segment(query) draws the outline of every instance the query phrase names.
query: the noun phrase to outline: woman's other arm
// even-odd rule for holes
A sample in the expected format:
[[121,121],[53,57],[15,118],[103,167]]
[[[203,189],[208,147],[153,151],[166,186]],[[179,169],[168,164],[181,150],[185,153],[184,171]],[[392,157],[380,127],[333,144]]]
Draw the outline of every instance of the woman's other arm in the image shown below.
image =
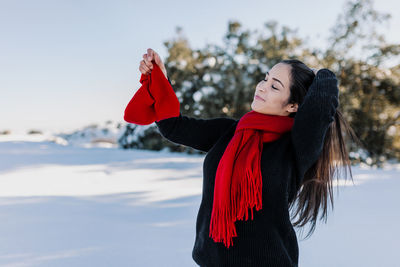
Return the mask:
[[322,152],[325,136],[330,124],[334,121],[334,116],[339,103],[339,92],[337,79],[334,73],[328,69],[320,69],[317,73],[302,103],[299,107],[297,111],[291,133],[297,165],[301,176],[316,162]]

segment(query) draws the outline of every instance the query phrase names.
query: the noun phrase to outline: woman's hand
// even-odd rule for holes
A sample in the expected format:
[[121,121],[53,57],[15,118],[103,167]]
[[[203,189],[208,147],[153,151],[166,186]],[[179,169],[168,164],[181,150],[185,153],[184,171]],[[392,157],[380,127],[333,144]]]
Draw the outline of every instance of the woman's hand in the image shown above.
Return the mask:
[[139,69],[141,73],[146,75],[150,74],[153,68],[153,63],[150,61],[154,60],[155,62],[159,67],[162,71],[166,78],[168,79],[166,69],[159,55],[155,51],[150,48],[147,49],[147,54],[143,54],[143,59],[140,63]]

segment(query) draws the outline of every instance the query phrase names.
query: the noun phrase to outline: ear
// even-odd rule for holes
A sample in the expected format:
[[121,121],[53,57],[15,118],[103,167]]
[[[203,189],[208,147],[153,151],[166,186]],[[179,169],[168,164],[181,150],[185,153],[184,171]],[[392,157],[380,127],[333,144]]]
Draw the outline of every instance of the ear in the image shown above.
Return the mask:
[[298,104],[297,103],[291,104],[293,103],[289,104],[288,103],[287,110],[287,111],[291,113],[296,112],[297,112],[298,106]]

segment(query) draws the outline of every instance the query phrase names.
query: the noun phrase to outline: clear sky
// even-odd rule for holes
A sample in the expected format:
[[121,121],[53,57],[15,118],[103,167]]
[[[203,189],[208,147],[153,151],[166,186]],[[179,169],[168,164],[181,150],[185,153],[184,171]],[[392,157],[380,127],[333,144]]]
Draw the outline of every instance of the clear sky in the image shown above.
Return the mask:
[[[179,1],[175,0],[165,1],[156,0],[150,1],[58,0],[0,0],[0,131],[8,129],[17,132],[33,129],[57,131],[68,131],[93,123],[102,123],[107,120],[122,121],[124,109],[136,90],[140,87],[140,73],[138,69],[140,61],[147,48],[152,48],[164,58],[167,54],[163,42],[175,36],[175,28],[180,25],[193,48],[201,48],[207,43],[222,44],[222,39],[227,30],[228,21],[235,19],[242,23],[245,29],[255,30],[263,28],[263,24],[269,20],[276,20],[280,26],[285,25],[298,30],[298,35],[304,38],[308,37],[317,46],[323,44],[339,13],[343,11],[344,0],[332,1],[319,1],[315,0],[293,1],[284,0],[276,1],[209,1]],[[400,1],[382,0],[374,3],[377,10],[391,13],[390,27],[387,31],[387,41],[400,42],[400,36],[396,30],[400,28]]]

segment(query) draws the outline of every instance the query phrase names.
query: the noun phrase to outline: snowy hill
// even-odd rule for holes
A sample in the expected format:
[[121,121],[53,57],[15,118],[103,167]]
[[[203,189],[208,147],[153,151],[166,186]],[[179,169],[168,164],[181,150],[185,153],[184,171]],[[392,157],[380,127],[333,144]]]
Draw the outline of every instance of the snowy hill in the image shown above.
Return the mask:
[[0,141],[14,141],[21,140],[39,142],[47,141],[56,143],[62,145],[68,145],[76,147],[83,147],[88,148],[93,147],[116,148],[118,147],[118,139],[125,131],[127,124],[126,122],[114,122],[109,120],[101,124],[91,124],[75,130],[71,132],[55,132],[36,130],[25,131],[27,132],[22,134],[20,133],[16,134],[4,131],[7,134],[0,134]]
[[70,145],[89,148],[90,147],[118,147],[118,138],[125,132],[125,128],[126,124],[111,122],[113,121],[108,121],[102,125],[92,124],[77,130],[71,133],[63,133],[55,134],[55,142],[57,142],[57,138],[61,138],[67,142]]

